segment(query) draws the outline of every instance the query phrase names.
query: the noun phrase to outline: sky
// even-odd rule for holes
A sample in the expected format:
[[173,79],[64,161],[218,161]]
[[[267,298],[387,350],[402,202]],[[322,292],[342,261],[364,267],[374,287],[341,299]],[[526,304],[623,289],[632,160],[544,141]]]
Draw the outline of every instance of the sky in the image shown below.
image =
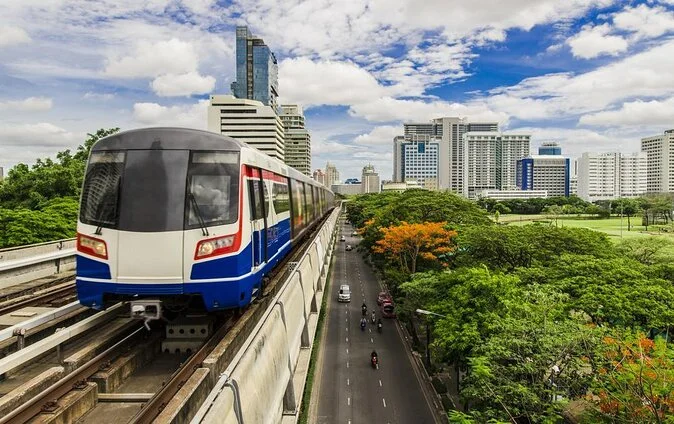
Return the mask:
[[0,0],[0,166],[7,170],[18,163],[34,163],[37,158],[53,157],[58,151],[75,148],[90,134],[101,128],[119,127],[124,130],[152,126],[179,126],[206,129],[208,95],[229,93],[234,76],[235,26],[244,24],[271,47],[279,62],[280,102],[302,104],[312,139],[312,169],[324,168],[327,161],[335,163],[343,179],[360,176],[363,165],[372,163],[385,181],[392,174],[392,138],[403,133],[403,122],[425,122],[441,116],[465,117],[473,121],[498,121],[504,131],[532,134],[532,153],[542,142],[559,141],[564,154],[575,157],[584,152],[639,151],[640,139],[674,127],[674,0],[326,0]]

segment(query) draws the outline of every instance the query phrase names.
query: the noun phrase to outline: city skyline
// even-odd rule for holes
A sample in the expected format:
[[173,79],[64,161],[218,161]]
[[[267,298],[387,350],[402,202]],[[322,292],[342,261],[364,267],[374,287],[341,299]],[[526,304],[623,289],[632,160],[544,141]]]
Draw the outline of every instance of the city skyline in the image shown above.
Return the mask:
[[[235,26],[245,25],[275,53],[279,68],[279,103],[302,104],[312,140],[312,161],[314,168],[329,161],[335,164],[345,178],[359,176],[364,165],[372,162],[383,181],[391,178],[393,161],[391,143],[405,122],[427,122],[441,117],[458,116],[481,122],[498,122],[502,131],[532,134],[532,152],[544,142],[558,141],[569,157],[578,157],[585,151],[639,152],[641,139],[674,127],[674,75],[664,71],[674,62],[674,8],[670,1],[635,1],[589,0],[528,2],[523,0],[490,7],[477,3],[430,1],[412,11],[412,0],[397,0],[393,5],[372,0],[344,7],[338,3],[259,4],[245,0],[231,2],[154,0],[141,6],[129,0],[90,2],[67,0],[58,4],[17,2],[0,5],[0,58],[0,164],[6,171],[18,162],[29,162],[81,144],[89,131],[116,126],[126,129],[159,125],[173,125],[206,129],[208,95],[230,93],[229,86],[235,79]],[[459,22],[439,18],[438,10],[449,5],[466,17]]]

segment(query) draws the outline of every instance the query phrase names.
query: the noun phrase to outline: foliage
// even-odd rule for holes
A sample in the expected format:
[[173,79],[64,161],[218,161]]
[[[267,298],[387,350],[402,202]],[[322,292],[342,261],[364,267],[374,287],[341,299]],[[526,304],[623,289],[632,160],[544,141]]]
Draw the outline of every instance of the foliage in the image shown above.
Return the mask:
[[76,227],[78,208],[78,198],[71,197],[69,198],[56,198],[42,203],[41,208],[34,210],[23,208],[10,209],[0,208],[0,248],[18,246],[74,237]]
[[427,262],[437,263],[441,257],[454,250],[452,239],[456,236],[456,232],[444,228],[447,223],[436,223],[430,222],[415,224],[409,224],[404,221],[399,225],[381,229],[383,237],[376,242],[373,251],[384,255],[391,260],[398,263],[399,268],[403,271],[412,274],[416,272],[418,258],[422,258]]
[[528,225],[524,226],[503,226],[471,227],[463,229],[457,238],[458,252],[455,265],[472,266],[476,264],[485,264],[492,268],[510,270],[520,267],[529,267],[536,264],[547,264],[563,253],[571,253],[586,254],[605,257],[615,254],[613,247],[605,234],[581,228],[560,228],[537,225]]
[[561,208],[565,206],[569,206],[564,213],[578,213],[583,210],[592,205],[574,195],[567,197],[562,196],[546,198],[522,199],[516,199],[500,201],[486,198],[482,198],[477,201],[478,205],[490,212],[494,212],[500,205],[510,210],[512,212],[502,212],[500,213],[528,214],[542,214],[545,208],[553,205]]
[[600,359],[601,365],[596,376],[596,382],[593,389],[594,394],[587,397],[598,407],[590,413],[594,421],[610,422],[655,423],[674,422],[674,349],[662,339],[650,340],[640,333],[628,334],[623,337],[605,337]]
[[632,238],[626,239],[617,245],[617,251],[626,256],[647,265],[651,265],[660,262],[669,262],[672,256],[667,252],[674,248],[674,243],[671,241],[662,237],[642,237],[640,238]]

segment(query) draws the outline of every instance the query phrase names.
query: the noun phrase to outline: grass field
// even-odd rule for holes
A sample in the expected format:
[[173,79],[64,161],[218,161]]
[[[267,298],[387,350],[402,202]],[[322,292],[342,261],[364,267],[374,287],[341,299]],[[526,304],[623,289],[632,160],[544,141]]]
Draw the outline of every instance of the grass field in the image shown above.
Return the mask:
[[[632,226],[631,231],[627,232],[627,217],[622,218],[622,234],[621,231],[621,219],[614,217],[607,219],[600,219],[580,218],[574,216],[570,217],[559,217],[556,224],[560,227],[573,227],[586,228],[598,231],[604,232],[609,235],[611,239],[617,242],[622,238],[643,237],[648,237],[652,236],[665,237],[674,241],[674,234],[670,233],[660,233],[652,231],[646,232],[644,227],[641,224],[641,217],[632,218]],[[555,221],[548,216],[540,215],[504,215],[500,217],[499,222],[506,223],[510,225],[526,225],[535,222],[539,222],[547,225],[552,221],[553,226]],[[634,225],[635,223],[640,225]]]

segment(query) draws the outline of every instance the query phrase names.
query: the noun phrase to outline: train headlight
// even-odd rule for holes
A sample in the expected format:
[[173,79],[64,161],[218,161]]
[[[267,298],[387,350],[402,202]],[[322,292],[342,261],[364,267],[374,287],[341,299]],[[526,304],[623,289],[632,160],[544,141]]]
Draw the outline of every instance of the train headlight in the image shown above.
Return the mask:
[[195,259],[200,259],[212,256],[214,256],[230,252],[234,250],[235,235],[229,235],[199,242],[195,254]]
[[77,251],[84,253],[104,259],[108,259],[107,250],[107,246],[104,240],[99,239],[78,233],[77,236]]

